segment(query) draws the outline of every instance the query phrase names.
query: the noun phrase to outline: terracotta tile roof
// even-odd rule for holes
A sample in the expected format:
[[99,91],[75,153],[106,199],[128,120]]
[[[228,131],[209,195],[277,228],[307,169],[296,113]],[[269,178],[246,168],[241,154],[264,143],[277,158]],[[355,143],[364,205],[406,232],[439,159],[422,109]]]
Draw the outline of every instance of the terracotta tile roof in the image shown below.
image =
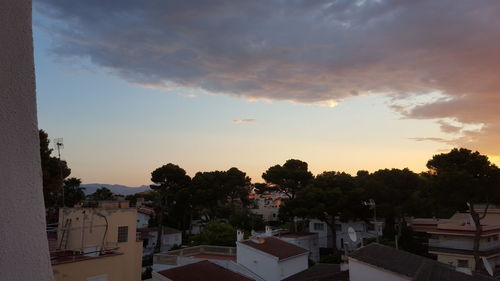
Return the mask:
[[160,274],[164,276],[173,281],[218,281],[222,280],[227,281],[253,281],[253,279],[250,279],[244,276],[224,268],[211,262],[205,260],[203,261],[158,272]]
[[277,257],[281,260],[289,258],[295,256],[303,254],[310,252],[303,248],[290,243],[284,241],[274,237],[266,237],[264,238],[257,238],[261,243],[254,241],[251,239],[239,242],[246,245],[254,248],[271,255]]
[[375,243],[372,243],[356,251],[349,254],[349,257],[362,262],[396,273],[409,277],[410,280],[419,281],[469,281],[494,280],[486,276],[474,274],[474,277],[457,271],[452,267],[446,264],[440,262],[403,251],[397,250],[393,248]]

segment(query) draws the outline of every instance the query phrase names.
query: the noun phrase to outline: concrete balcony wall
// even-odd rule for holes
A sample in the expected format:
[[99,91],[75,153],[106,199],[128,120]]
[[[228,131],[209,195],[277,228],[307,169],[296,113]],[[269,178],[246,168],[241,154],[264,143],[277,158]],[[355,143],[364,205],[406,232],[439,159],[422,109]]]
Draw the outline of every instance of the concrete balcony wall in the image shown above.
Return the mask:
[[[449,249],[468,250],[473,250],[473,239],[472,237],[469,239],[460,238],[443,240],[435,239],[429,239],[429,247],[433,247]],[[496,249],[500,249],[500,240],[495,241],[491,240],[489,243],[486,239],[481,239],[479,251],[487,251]]]

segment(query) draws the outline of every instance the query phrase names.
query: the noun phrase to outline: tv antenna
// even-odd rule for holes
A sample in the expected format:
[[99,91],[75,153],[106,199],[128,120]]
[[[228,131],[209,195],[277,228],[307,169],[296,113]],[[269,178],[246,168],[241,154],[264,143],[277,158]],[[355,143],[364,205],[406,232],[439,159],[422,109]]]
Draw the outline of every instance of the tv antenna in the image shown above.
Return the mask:
[[55,148],[57,151],[59,160],[61,160],[61,151],[64,147],[63,140],[63,138],[57,138],[55,139],[54,140],[54,144]]
[[[60,178],[62,184],[63,182],[63,175],[61,157],[61,151],[64,147],[63,140],[63,138],[57,138],[55,139],[54,140],[54,145],[57,150],[59,162],[59,166]],[[62,204],[64,208],[65,206],[65,197],[64,186],[62,186]]]

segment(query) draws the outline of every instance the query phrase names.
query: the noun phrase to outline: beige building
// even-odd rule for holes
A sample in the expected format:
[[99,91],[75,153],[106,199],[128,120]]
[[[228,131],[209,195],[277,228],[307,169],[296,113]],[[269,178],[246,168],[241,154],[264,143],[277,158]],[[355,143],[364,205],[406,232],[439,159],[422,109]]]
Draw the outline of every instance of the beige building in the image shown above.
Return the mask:
[[[422,218],[413,219],[412,223],[412,227],[415,231],[429,233],[429,239],[428,243],[430,254],[436,256],[437,260],[443,263],[451,265],[466,272],[476,267],[473,252],[473,247],[475,232],[475,226],[469,213],[457,213],[448,219]],[[486,217],[480,222],[483,230],[480,241],[479,253],[483,263],[488,263],[487,267],[491,268],[495,276],[499,276],[500,262],[500,209],[496,208],[490,208],[487,213]],[[481,214],[483,210],[478,210]]]
[[94,208],[87,207],[65,208],[60,210],[57,234],[49,237],[53,270],[55,281],[137,281],[141,280],[142,260],[142,241],[136,238],[136,220],[137,216],[135,208],[130,208],[127,201],[120,202],[99,202],[98,206]]

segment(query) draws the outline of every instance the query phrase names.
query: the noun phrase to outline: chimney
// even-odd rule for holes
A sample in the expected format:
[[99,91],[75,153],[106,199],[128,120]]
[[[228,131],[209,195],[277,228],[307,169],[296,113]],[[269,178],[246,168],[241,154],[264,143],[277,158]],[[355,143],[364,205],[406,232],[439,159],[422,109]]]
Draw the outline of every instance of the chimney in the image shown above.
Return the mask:
[[237,242],[242,241],[244,238],[244,232],[238,229],[237,232]]
[[272,232],[272,228],[270,226],[266,225],[265,228],[265,236],[268,237],[273,236]]

